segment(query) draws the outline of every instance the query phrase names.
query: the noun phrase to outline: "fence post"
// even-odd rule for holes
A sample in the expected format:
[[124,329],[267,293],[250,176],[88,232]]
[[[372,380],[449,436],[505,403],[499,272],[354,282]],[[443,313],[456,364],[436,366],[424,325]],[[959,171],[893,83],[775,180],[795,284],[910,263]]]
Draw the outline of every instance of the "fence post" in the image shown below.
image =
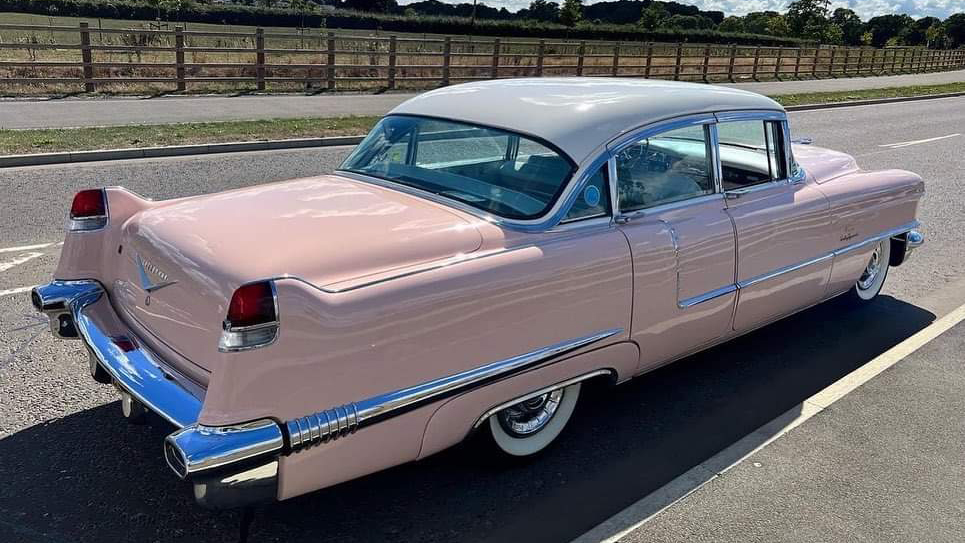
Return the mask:
[[537,54],[537,59],[536,73],[537,77],[543,77],[543,68],[545,49],[545,40],[540,40],[538,45]]
[[836,48],[832,47],[830,50],[830,54],[828,70],[828,77],[833,77],[834,71],[834,65],[836,54]]
[[728,68],[728,80],[731,82],[735,82],[734,75],[734,70],[735,66],[737,45],[735,44],[731,44],[730,49]]
[[94,92],[95,88],[93,81],[92,51],[90,48],[90,35],[87,22],[80,22],[79,25],[81,50],[82,54],[83,70],[83,75],[85,92]]
[[265,71],[264,34],[264,29],[259,27],[255,31],[256,61],[256,86],[257,90],[261,91],[265,90]]
[[674,73],[673,79],[676,81],[680,79],[682,58],[682,50],[683,46],[682,43],[677,43],[675,58]]
[[820,46],[816,44],[815,51],[813,61],[811,65],[811,78],[817,79],[817,67],[819,62],[820,52]]
[[335,60],[335,36],[334,32],[329,32],[327,42],[327,86],[328,90],[334,90],[336,85]]
[[442,85],[447,87],[450,83],[451,49],[451,37],[449,36],[444,37],[443,54],[442,84]]
[[614,77],[618,76],[619,71],[620,49],[620,43],[616,42],[614,45],[613,54],[612,67],[612,71],[611,75]]
[[185,73],[184,44],[183,27],[177,26],[175,29],[175,53],[177,88],[178,91],[186,91]]
[[644,77],[649,78],[651,74],[652,59],[653,53],[653,43],[648,41],[647,46],[647,52],[645,70]]
[[902,49],[901,61],[899,71],[904,72],[906,68],[907,56],[907,49]]
[[783,47],[779,47],[777,56],[775,62],[775,66],[773,75],[774,79],[780,80],[780,68],[783,55]]
[[392,35],[389,39],[388,66],[388,79],[387,86],[390,90],[395,88],[396,84],[396,55],[397,47],[396,36]]
[[755,49],[753,65],[752,72],[752,79],[756,81],[758,80],[758,71],[760,51],[760,46],[757,46]]
[[799,79],[800,64],[802,55],[802,48],[797,46],[796,51],[794,74],[794,78]]
[[711,53],[711,47],[709,46],[705,46],[704,53],[704,57],[702,67],[702,81],[706,83],[708,80],[708,76],[709,60]]
[[500,41],[497,37],[493,41],[492,63],[491,70],[491,79],[498,79],[498,73],[500,54]]
[[845,52],[844,62],[842,66],[843,66],[842,71],[842,75],[846,77],[848,76],[848,71],[850,60],[850,48],[844,48]]
[[577,68],[577,76],[582,76],[583,72],[584,61],[585,49],[585,41],[581,41],[579,45],[578,51]]

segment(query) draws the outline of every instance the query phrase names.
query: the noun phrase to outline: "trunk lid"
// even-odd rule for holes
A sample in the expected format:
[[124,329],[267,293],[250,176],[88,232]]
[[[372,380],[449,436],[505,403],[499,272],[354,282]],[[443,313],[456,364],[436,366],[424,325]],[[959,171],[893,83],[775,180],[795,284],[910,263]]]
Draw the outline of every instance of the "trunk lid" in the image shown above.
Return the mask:
[[483,242],[479,232],[464,215],[437,204],[408,194],[333,175],[258,186],[233,191],[178,200],[140,212],[124,224],[113,292],[118,309],[141,329],[208,372],[216,371],[218,340],[230,297],[238,286],[252,281],[292,275],[321,286],[474,252]]

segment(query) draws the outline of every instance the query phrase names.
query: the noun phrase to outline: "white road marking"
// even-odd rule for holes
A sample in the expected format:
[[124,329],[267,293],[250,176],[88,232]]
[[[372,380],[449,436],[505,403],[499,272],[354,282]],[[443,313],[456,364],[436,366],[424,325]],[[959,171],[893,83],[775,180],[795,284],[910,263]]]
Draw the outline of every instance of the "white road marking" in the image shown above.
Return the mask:
[[965,319],[965,304],[918,332],[733,444],[575,539],[570,543],[613,543],[639,528],[660,513],[699,489],[834,403]]
[[894,149],[908,146],[915,145],[937,141],[959,136],[962,135],[959,133],[949,135],[925,139],[887,144],[879,145],[879,147]]
[[0,272],[4,272],[14,267],[36,258],[44,255],[44,253],[38,252],[29,252],[31,253],[26,253],[6,262],[0,262]]
[[49,243],[46,243],[30,245],[15,247],[4,248],[0,248],[0,253],[10,252],[27,251],[37,249],[45,248],[53,245],[53,241]]
[[30,291],[34,286],[27,286],[25,287],[21,287],[10,289],[4,290],[0,290],[0,297],[10,295],[22,293]]

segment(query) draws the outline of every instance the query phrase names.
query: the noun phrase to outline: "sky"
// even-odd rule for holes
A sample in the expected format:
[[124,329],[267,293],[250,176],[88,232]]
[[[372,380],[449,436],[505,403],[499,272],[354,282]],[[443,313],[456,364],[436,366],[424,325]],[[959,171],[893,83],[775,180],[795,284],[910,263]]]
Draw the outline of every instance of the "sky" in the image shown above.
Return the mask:
[[[880,15],[905,13],[916,19],[926,16],[938,17],[943,19],[956,12],[965,12],[965,0],[833,0],[831,8],[844,7],[852,9],[865,21],[872,17]],[[743,15],[750,12],[767,10],[784,12],[791,0],[675,0],[681,3],[694,5],[704,10],[721,10],[727,15]],[[527,7],[531,0],[479,0],[492,7],[505,7],[512,11]],[[471,2],[473,0],[440,0],[449,3]],[[400,0],[401,5],[417,0]],[[595,0],[584,0],[584,4],[592,4]]]

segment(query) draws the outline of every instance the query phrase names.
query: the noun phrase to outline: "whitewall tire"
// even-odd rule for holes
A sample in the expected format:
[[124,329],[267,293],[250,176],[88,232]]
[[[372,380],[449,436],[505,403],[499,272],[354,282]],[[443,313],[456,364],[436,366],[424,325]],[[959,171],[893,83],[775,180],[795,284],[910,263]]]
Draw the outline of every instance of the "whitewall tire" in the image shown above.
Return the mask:
[[852,298],[859,303],[869,302],[875,298],[880,292],[887,276],[890,258],[891,240],[886,238],[876,244],[865,268],[851,292]]
[[537,454],[553,442],[560,434],[571,417],[580,394],[581,383],[575,383],[564,388],[555,390],[538,397],[511,406],[491,416],[486,424],[493,443],[499,451],[513,457],[524,457]]

